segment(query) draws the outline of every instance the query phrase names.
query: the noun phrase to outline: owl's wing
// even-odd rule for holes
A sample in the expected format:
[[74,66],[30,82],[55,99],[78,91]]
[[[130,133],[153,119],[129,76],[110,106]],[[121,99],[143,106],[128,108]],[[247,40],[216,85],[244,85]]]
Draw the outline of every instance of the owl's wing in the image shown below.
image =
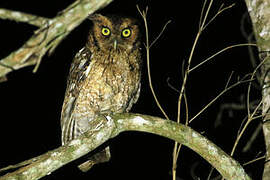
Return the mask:
[[80,91],[80,85],[85,79],[91,67],[90,66],[91,56],[91,52],[84,47],[77,53],[72,62],[67,82],[67,86],[66,90],[65,97],[62,109],[61,118],[62,140],[62,144],[64,144],[68,141],[74,138],[75,125],[74,119],[72,116],[76,102],[78,96]]
[[131,98],[127,107],[126,112],[129,112],[133,105],[134,104],[136,103],[139,98],[140,95],[141,83],[139,82],[137,90],[133,98]]

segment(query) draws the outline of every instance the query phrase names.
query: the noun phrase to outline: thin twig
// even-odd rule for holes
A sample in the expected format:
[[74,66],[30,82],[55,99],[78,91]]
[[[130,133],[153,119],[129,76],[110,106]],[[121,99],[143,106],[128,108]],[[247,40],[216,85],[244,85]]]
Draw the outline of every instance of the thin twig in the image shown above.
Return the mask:
[[[253,132],[251,137],[249,139],[244,147],[243,146],[242,152],[247,152],[250,148],[260,132],[262,131],[262,123],[259,123],[256,128],[254,132]],[[252,118],[255,119],[256,119],[256,117]]]
[[[178,99],[177,114],[177,123],[180,123],[181,106],[182,98],[185,92],[186,85],[189,74],[191,63],[196,46],[198,42],[200,36],[203,31],[203,28],[205,24],[207,18],[213,2],[213,0],[210,0],[209,4],[205,13],[204,17],[202,17],[203,11],[202,12],[200,22],[199,21],[200,26],[197,33],[191,49],[187,63],[187,67],[185,71],[181,89],[179,95]],[[176,180],[176,172],[177,162],[178,156],[181,148],[181,144],[180,147],[177,142],[175,142],[173,150],[173,157],[172,172],[172,176],[173,180]],[[203,6],[203,10],[205,8],[206,2],[205,2]]]
[[149,50],[152,46],[153,45],[154,45],[161,36],[167,27],[168,24],[172,22],[171,21],[170,19],[169,21],[167,21],[165,25],[163,27],[160,33],[159,34],[150,45],[149,48]]
[[[217,114],[217,115],[214,127],[216,127],[220,125],[221,124],[221,120],[223,115],[223,111],[227,109],[240,110],[245,110],[246,108],[246,103],[241,100],[241,103],[225,103],[221,105]],[[251,105],[250,104],[251,109],[255,109],[257,104],[260,102],[257,100],[255,100],[250,103]],[[255,118],[259,118],[259,116],[254,116],[253,119]],[[240,98],[242,96],[241,94]]]
[[265,159],[266,158],[265,154],[264,156],[259,157],[247,162],[242,165],[245,166],[246,166],[255,162],[259,160]]
[[[247,99],[247,109],[248,117],[250,117],[250,94],[252,82],[250,82],[248,86]],[[255,69],[252,74],[251,78],[253,79],[260,67],[266,62],[267,58],[265,58]]]
[[199,24],[199,28],[198,28],[199,30],[202,26],[202,24],[201,26],[202,22],[205,6],[206,8],[206,4],[208,0],[204,0],[204,2],[201,10]]
[[202,61],[202,62],[190,69],[189,72],[192,72],[193,71],[205,63],[209,61],[215,57],[216,56],[225,51],[235,47],[250,46],[256,46],[256,44],[250,43],[243,43],[241,44],[237,44],[226,47],[216,53]]
[[234,71],[232,71],[228,79],[224,89],[226,89],[228,86],[230,82],[233,75]]
[[203,28],[204,29],[213,21],[214,21],[217,16],[226,10],[230,9],[231,8],[236,4],[234,3],[228,6],[223,8],[223,6],[224,4],[221,5],[218,11],[208,22]]
[[[149,35],[148,31],[147,16],[146,18],[148,9],[147,7],[145,11],[141,11],[138,5],[136,6],[138,11],[142,17],[144,21],[145,28],[146,34],[146,44],[145,44],[147,60],[147,66],[148,76],[149,86],[151,90],[153,96],[157,105],[165,117],[166,119],[170,119],[169,118],[159,102],[156,96],[155,92],[153,88],[151,75],[150,64],[150,50]],[[162,32],[159,34],[161,35],[164,30],[165,29],[168,22],[167,23],[164,27]],[[157,40],[159,37],[159,36],[155,39]],[[152,42],[151,45],[153,44]]]
[[230,86],[225,89],[220,93],[211,101],[206,105],[194,116],[189,120],[189,124],[190,123],[195,119],[202,113],[211,105],[219,98],[228,91],[233,88],[241,84],[252,81],[253,80],[249,79],[247,80],[242,80],[237,82]]
[[[184,96],[185,108],[185,112],[186,116],[185,121],[185,125],[188,126],[189,122],[189,115],[188,104],[186,95],[184,92]],[[183,145],[179,144],[179,148],[178,146],[176,157],[178,157],[181,149],[181,146]]]
[[177,121],[179,124],[180,120],[180,113],[182,97],[184,93],[184,89],[185,89],[188,76],[190,71],[190,67],[194,52],[200,36],[202,32],[204,26],[209,12],[213,2],[213,0],[211,0],[209,4],[206,12],[201,24],[201,26],[198,31],[192,46],[190,54],[188,60],[187,66],[184,77],[181,89],[179,94],[178,103],[178,108]]
[[199,31],[202,31],[206,28],[204,28],[206,23],[207,17],[208,19],[209,12],[212,6],[213,0],[210,0],[208,7],[205,14],[202,22],[200,28],[199,26]]
[[255,109],[250,117],[248,117],[248,119],[244,126],[240,132],[240,133],[237,137],[235,141],[234,145],[231,152],[231,155],[232,157],[238,144],[241,138],[247,127],[253,119],[254,114],[255,115],[262,104],[262,101],[260,101],[260,102]]
[[170,78],[169,76],[166,80],[168,86],[173,90],[178,93],[179,93],[179,90],[170,83]]

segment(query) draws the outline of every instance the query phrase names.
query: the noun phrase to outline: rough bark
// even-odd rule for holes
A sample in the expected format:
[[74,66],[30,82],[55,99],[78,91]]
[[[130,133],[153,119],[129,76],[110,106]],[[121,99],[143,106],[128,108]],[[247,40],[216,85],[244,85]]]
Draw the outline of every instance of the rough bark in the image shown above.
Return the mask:
[[270,55],[270,0],[245,0],[249,14],[251,18],[253,26],[254,34],[256,38],[257,44],[259,51],[259,57],[263,63],[261,67],[261,71],[262,93],[262,102],[263,100],[262,115],[264,116],[263,121],[263,131],[265,140],[266,152],[266,162],[264,166],[263,179],[266,180],[270,180],[270,160],[269,162],[270,156],[270,116],[269,114],[270,104]]

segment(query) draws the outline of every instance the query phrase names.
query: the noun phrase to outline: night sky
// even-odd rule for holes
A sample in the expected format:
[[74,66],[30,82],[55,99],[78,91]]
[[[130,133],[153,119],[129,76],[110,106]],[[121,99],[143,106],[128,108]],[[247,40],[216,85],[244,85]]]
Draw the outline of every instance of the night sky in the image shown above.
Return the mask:
[[[60,116],[66,85],[66,81],[71,61],[78,50],[85,44],[87,35],[91,24],[90,20],[85,20],[81,25],[68,35],[51,56],[45,55],[37,73],[32,73],[33,66],[21,69],[7,75],[8,81],[0,84],[0,135],[1,139],[0,150],[0,168],[28,159],[59,147],[61,143],[60,122]],[[98,12],[104,14],[121,14],[134,17],[143,22],[136,8],[137,3],[142,9],[148,6],[148,19],[150,42],[155,39],[167,21],[171,21],[157,43],[152,46],[150,54],[152,80],[154,89],[161,104],[171,119],[176,121],[178,92],[172,88],[180,89],[182,82],[182,66],[187,60],[198,29],[201,9],[204,1],[182,1],[178,3],[174,1],[135,0],[129,1],[117,0]],[[173,141],[151,134],[135,132],[126,132],[109,141],[112,157],[110,162],[95,166],[90,172],[84,173],[80,172],[76,166],[85,159],[81,158],[63,167],[42,179],[91,179],[91,180],[108,178],[113,179],[171,179],[171,173]],[[219,55],[190,74],[186,90],[189,107],[189,117],[192,117],[223,90],[231,73],[234,72],[231,80],[231,84],[235,82],[240,78],[253,71],[247,47],[237,47]],[[247,113],[246,110],[224,110],[221,124],[216,127],[215,123],[221,105],[227,103],[245,103],[248,85],[242,84],[228,92],[190,124],[192,128],[201,133],[228,153],[230,153],[240,126]],[[225,11],[212,22],[203,33],[196,47],[191,66],[192,67],[218,51],[228,46],[248,42],[241,31],[241,25],[247,33],[251,33],[251,26],[243,0],[236,2],[233,8]],[[30,25],[6,20],[0,20],[0,60],[21,46],[33,33],[36,28]],[[0,8],[12,9],[51,18],[74,1],[72,0],[49,0],[43,1],[23,0],[0,0]],[[179,179],[191,179],[197,176],[202,179],[206,179],[211,168],[209,164],[198,155],[184,146],[180,154],[178,169]],[[137,104],[132,107],[132,112],[164,117],[155,103],[148,84],[145,53],[143,48],[143,58],[144,56],[141,94]],[[248,128],[236,151],[234,158],[242,164],[264,154],[264,145],[262,133],[260,133],[250,149],[245,154],[242,150],[261,120],[255,120]],[[259,161],[244,168],[253,178],[260,179],[263,169],[263,161]],[[222,3],[227,7],[236,1],[215,1],[209,15],[209,19],[215,15]],[[260,99],[260,90],[252,87],[251,100]],[[256,58],[256,48],[252,50]],[[144,37],[144,31],[142,26],[142,32]],[[216,172],[212,176],[218,176]]]

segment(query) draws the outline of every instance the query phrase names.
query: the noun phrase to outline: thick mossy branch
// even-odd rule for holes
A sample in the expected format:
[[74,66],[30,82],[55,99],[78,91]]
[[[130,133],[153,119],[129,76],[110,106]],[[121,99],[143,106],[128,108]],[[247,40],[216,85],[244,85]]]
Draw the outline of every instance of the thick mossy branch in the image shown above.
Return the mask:
[[103,143],[107,140],[116,136],[123,131],[139,131],[151,133],[166,137],[188,147],[196,152],[205,159],[220,172],[221,175],[227,179],[243,180],[250,179],[238,162],[237,162],[214,144],[195,131],[188,127],[169,120],[166,120],[156,117],[138,114],[118,114],[99,118],[103,125],[99,127],[96,131],[89,131],[79,138],[72,141],[68,144],[38,157],[37,160],[33,160],[30,164],[14,172],[7,174],[0,178],[0,180],[13,179],[19,179],[32,180],[41,178],[68,163],[88,153]]
[[252,21],[253,28],[254,34],[256,38],[257,44],[260,51],[269,51],[270,49],[270,28],[269,24],[270,20],[270,0],[245,0],[248,12]]
[[23,46],[6,57],[0,61],[0,78],[5,76],[8,73],[14,70],[19,69],[26,66],[33,65],[37,64],[37,68],[42,58],[47,52],[51,53],[67,35],[92,13],[110,3],[113,0],[77,0],[54,18],[53,19],[49,19],[31,15],[30,14],[20,13],[15,11],[13,12],[9,10],[0,9],[0,19],[9,19],[22,22],[26,22],[30,24],[35,25],[40,27],[33,35]]

